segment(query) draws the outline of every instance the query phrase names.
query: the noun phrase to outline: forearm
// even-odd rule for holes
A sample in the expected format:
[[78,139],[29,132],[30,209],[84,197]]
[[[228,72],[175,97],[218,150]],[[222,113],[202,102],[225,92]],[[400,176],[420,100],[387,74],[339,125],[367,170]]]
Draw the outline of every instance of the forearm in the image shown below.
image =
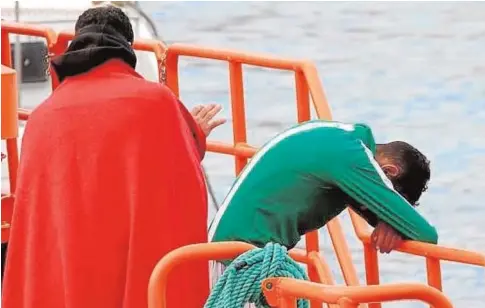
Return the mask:
[[[371,226],[375,228],[379,221],[379,220],[377,216],[366,208],[355,203],[349,204],[350,205],[348,206],[362,218]],[[355,206],[352,204],[357,204]]]
[[[358,209],[355,211],[364,213],[364,219],[367,214],[368,218],[372,218],[371,223],[376,225],[378,221],[382,221],[390,225],[408,239],[432,243],[437,243],[438,236],[435,228],[402,197],[395,191],[383,183],[379,183],[378,178],[370,176],[350,176],[339,183],[339,187],[345,192],[350,195],[360,204],[364,204],[366,208],[365,211]],[[372,213],[371,216],[368,212]]]
[[365,206],[365,210],[371,212],[378,220],[386,223],[399,232],[408,239],[432,243],[436,243],[438,239],[436,229],[404,198],[393,188],[392,184],[382,171],[370,152],[364,146],[361,152],[356,151],[347,163],[348,167],[345,172],[341,172],[335,178],[337,186],[345,192],[348,196],[359,204]]

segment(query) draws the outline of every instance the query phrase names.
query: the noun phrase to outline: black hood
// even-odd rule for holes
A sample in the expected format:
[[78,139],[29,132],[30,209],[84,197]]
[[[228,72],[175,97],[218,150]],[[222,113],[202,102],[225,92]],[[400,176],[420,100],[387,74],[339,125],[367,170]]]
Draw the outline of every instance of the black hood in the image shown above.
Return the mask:
[[84,73],[109,60],[116,58],[121,59],[135,69],[137,58],[131,45],[124,37],[111,27],[106,25],[91,25],[83,28],[79,30],[64,54],[52,59],[51,64],[61,82],[67,77]]

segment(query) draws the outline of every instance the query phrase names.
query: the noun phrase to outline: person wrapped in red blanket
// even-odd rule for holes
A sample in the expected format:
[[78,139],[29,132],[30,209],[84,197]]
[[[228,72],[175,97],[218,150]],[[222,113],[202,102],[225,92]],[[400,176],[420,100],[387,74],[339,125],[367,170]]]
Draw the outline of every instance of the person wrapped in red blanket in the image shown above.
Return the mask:
[[[76,24],[76,35],[65,54],[51,62],[62,84],[32,114],[26,126],[22,147],[15,206],[3,285],[2,306],[6,308],[121,308],[147,308],[147,288],[150,275],[157,261],[172,250],[185,245],[207,241],[207,192],[200,163],[204,155],[206,134],[224,121],[211,121],[220,108],[212,106],[196,108],[192,116],[165,85],[147,81],[135,72],[136,57],[132,48],[133,32],[128,17],[118,8],[107,6],[91,9],[82,14]],[[171,307],[201,308],[208,293],[208,269],[206,261],[182,266],[174,270],[169,282],[168,303]]]

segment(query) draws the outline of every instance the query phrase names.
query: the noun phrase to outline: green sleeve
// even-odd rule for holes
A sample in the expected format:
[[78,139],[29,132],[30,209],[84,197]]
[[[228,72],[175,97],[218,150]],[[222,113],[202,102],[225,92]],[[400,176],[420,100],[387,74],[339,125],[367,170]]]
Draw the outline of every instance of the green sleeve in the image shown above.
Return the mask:
[[422,216],[397,192],[393,188],[392,184],[374,159],[372,152],[360,141],[356,140],[355,146],[351,152],[344,156],[339,164],[334,164],[331,174],[334,184],[356,201],[366,207],[377,216],[379,220],[386,222],[406,237],[411,240],[433,243],[437,243],[438,237],[436,229]]

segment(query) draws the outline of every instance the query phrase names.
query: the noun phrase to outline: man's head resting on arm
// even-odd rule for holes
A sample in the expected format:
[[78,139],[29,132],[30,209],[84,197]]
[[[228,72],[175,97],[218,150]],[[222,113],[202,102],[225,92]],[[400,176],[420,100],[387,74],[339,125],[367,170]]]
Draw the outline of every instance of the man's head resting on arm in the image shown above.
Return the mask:
[[391,181],[396,191],[402,195],[412,206],[418,206],[418,201],[421,196],[427,189],[430,178],[430,163],[426,156],[413,146],[403,141],[395,141],[385,144],[378,144],[375,159],[383,170],[386,175]]
[[[428,182],[430,178],[430,163],[424,154],[406,142],[399,141],[396,141],[385,144],[378,144],[375,158],[376,160],[393,185],[395,190],[401,195],[413,206],[417,206],[422,193],[427,190]],[[390,226],[383,222],[378,222],[371,236],[371,242],[376,249],[380,250],[381,253],[387,253],[399,247],[403,239],[400,233],[395,230]]]

